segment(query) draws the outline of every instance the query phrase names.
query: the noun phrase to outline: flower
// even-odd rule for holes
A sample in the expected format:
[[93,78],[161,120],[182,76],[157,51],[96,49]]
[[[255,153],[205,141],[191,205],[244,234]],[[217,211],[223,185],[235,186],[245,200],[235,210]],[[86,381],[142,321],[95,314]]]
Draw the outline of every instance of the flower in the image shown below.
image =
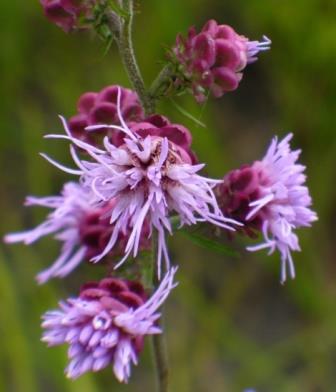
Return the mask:
[[[174,144],[176,149],[178,149],[179,153],[183,158],[185,160],[189,160],[185,153],[187,153],[192,163],[196,163],[197,159],[195,153],[191,150],[192,136],[189,130],[185,127],[179,124],[174,124],[169,121],[169,119],[161,115],[156,114],[148,117],[141,121],[136,122],[132,121],[127,124],[132,131],[142,138],[149,136],[165,137]],[[114,131],[111,135],[111,142],[118,147],[124,144],[125,134],[123,131],[114,130]]]
[[220,181],[207,178],[197,174],[204,166],[203,164],[193,165],[190,156],[181,152],[181,148],[166,137],[148,135],[143,138],[127,126],[121,114],[120,107],[120,94],[118,94],[118,112],[121,126],[113,125],[100,125],[89,127],[89,130],[109,127],[121,131],[125,134],[124,143],[118,147],[109,142],[108,137],[104,137],[104,149],[98,148],[73,137],[70,132],[64,119],[62,119],[67,135],[49,135],[48,138],[57,138],[70,140],[74,145],[87,152],[93,161],[81,160],[74,148],[71,149],[73,158],[79,170],[68,169],[48,158],[50,162],[64,170],[81,176],[80,180],[83,185],[91,189],[95,199],[92,203],[106,203],[115,198],[115,204],[109,215],[110,221],[114,226],[110,239],[104,251],[91,260],[98,261],[115,247],[119,233],[127,227],[131,229],[125,250],[125,255],[116,267],[123,263],[131,254],[136,257],[144,224],[147,220],[151,236],[153,228],[158,232],[158,273],[160,277],[162,255],[168,269],[169,260],[164,231],[173,232],[169,217],[173,212],[179,216],[181,225],[189,225],[205,221],[230,230],[235,230],[228,224],[239,224],[233,220],[226,218],[218,207],[213,188]]
[[[113,199],[97,208],[90,203],[92,197],[90,189],[73,182],[69,182],[64,185],[61,195],[40,198],[32,197],[28,197],[25,204],[28,206],[41,206],[49,208],[53,210],[47,217],[45,221],[34,229],[19,233],[7,234],[4,239],[8,243],[23,242],[28,245],[38,240],[42,237],[53,234],[55,238],[63,243],[60,255],[52,266],[37,275],[37,279],[40,284],[44,283],[53,277],[64,277],[74,270],[83,260],[94,257],[105,249],[111,235],[113,228],[106,213],[112,211],[115,203]],[[118,254],[124,250],[129,233],[126,226],[124,231],[119,231],[118,242],[118,248],[114,248],[114,253]],[[148,228],[145,224],[140,240],[140,245],[141,249],[147,248],[149,244],[146,238],[148,235]]]
[[274,138],[264,158],[260,161],[256,161],[250,165],[245,165],[238,169],[232,171],[225,176],[223,182],[216,191],[220,205],[224,213],[233,218],[241,220],[245,225],[240,230],[253,237],[256,231],[261,231],[264,237],[264,243],[248,247],[249,252],[267,248],[271,254],[277,249],[281,255],[281,283],[286,281],[288,265],[291,278],[296,277],[291,252],[300,250],[298,238],[294,230],[301,227],[309,227],[313,221],[317,220],[317,214],[310,209],[312,202],[307,186],[305,185],[306,177],[303,173],[306,167],[297,163],[301,150],[291,151],[289,142],[292,138],[293,134],[289,134],[279,143],[277,137]]
[[97,145],[99,136],[102,140],[102,136],[110,136],[111,132],[109,128],[104,129],[102,128],[88,132],[85,128],[91,125],[101,124],[120,125],[119,118],[117,112],[117,97],[119,89],[121,94],[120,103],[120,110],[126,123],[142,121],[145,117],[137,95],[134,91],[115,85],[111,85],[104,88],[99,92],[87,92],[81,95],[77,104],[78,113],[70,118],[68,123],[70,131],[73,136],[93,145]]
[[144,339],[146,335],[159,334],[161,330],[157,323],[160,314],[158,310],[176,284],[173,283],[176,268],[172,268],[162,280],[160,285],[148,300],[142,285],[138,282],[114,278],[106,278],[98,282],[92,282],[84,285],[78,298],[69,298],[64,302],[60,302],[58,310],[45,312],[42,325],[45,330],[42,340],[50,346],[59,345],[65,343],[69,344],[68,355],[70,362],[66,369],[67,377],[74,379],[89,371],[98,371],[112,364],[114,373],[120,382],[127,382],[130,376],[131,364],[137,364],[138,356],[142,349]]
[[94,0],[39,0],[44,10],[45,16],[53,23],[54,23],[61,28],[66,32],[69,32],[77,28],[82,27],[80,23],[80,18],[87,18],[91,16],[91,9],[94,4]]
[[222,96],[225,93],[236,89],[242,77],[242,70],[249,64],[257,60],[256,55],[261,51],[270,49],[271,40],[264,36],[261,42],[255,41],[251,41],[247,38],[236,33],[233,28],[227,25],[218,25],[215,20],[209,20],[205,25],[200,33],[197,33],[194,27],[190,27],[187,39],[180,35],[177,36],[176,45],[173,49],[173,57],[177,63],[179,71],[182,74],[178,78],[177,84],[191,88],[193,94],[198,102],[203,102],[206,98],[208,90],[217,98]]

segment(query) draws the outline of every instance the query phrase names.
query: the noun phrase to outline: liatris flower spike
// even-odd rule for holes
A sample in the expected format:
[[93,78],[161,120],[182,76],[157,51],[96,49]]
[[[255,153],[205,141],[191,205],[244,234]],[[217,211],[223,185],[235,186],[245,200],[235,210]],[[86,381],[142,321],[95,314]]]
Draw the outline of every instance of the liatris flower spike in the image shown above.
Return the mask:
[[90,282],[83,287],[78,298],[72,298],[60,303],[60,309],[47,312],[43,317],[42,326],[45,330],[42,340],[50,346],[59,345],[65,343],[69,345],[68,355],[70,362],[66,369],[67,377],[74,379],[89,371],[99,371],[111,364],[115,375],[120,382],[127,382],[130,376],[131,364],[137,364],[138,356],[142,349],[144,338],[149,335],[162,333],[156,322],[160,317],[159,309],[168,296],[171,290],[177,285],[173,283],[176,268],[172,268],[165,276],[151,298],[147,299],[142,285],[138,282],[114,278],[106,278],[98,282]]
[[186,87],[190,89],[198,102],[203,102],[209,90],[216,98],[220,97],[225,93],[236,89],[242,77],[242,70],[249,64],[257,60],[256,55],[261,51],[269,50],[271,42],[266,36],[261,42],[255,41],[251,41],[247,38],[236,33],[233,28],[227,25],[218,25],[215,20],[210,20],[205,25],[200,33],[197,33],[194,27],[190,28],[187,39],[178,34],[176,41],[176,45],[173,49],[173,59],[178,65],[178,70],[180,74],[177,78],[176,84],[180,84],[182,88]]
[[174,213],[179,216],[181,225],[190,225],[200,222],[208,222],[229,230],[233,230],[232,224],[240,224],[234,220],[226,218],[219,209],[213,188],[222,181],[206,178],[197,173],[205,166],[202,164],[192,165],[190,156],[185,153],[181,155],[181,149],[166,137],[148,135],[143,138],[127,126],[120,112],[120,93],[118,99],[118,110],[121,126],[104,124],[91,127],[88,129],[109,128],[121,131],[125,134],[124,144],[118,147],[110,143],[106,136],[104,140],[104,149],[100,149],[73,137],[72,136],[64,119],[63,122],[67,135],[47,135],[51,138],[68,139],[76,146],[85,151],[93,158],[94,162],[81,160],[75,149],[71,148],[73,158],[80,170],[68,169],[48,158],[51,163],[72,174],[80,174],[83,186],[91,188],[95,204],[106,203],[115,198],[116,202],[110,214],[110,221],[114,226],[109,242],[103,252],[91,260],[98,261],[115,247],[120,232],[130,226],[131,232],[125,250],[125,255],[117,266],[121,264],[133,253],[133,257],[137,257],[143,225],[146,219],[150,227],[150,235],[154,228],[158,234],[158,272],[160,276],[161,261],[163,256],[168,269],[169,259],[165,237],[165,231],[172,232],[170,214]]
[[281,255],[281,283],[286,281],[288,265],[291,278],[296,277],[291,252],[300,250],[298,238],[294,230],[301,227],[309,227],[313,221],[317,220],[317,215],[310,207],[312,203],[308,188],[305,184],[306,177],[303,173],[306,167],[297,163],[301,150],[291,151],[289,143],[293,135],[289,134],[281,142],[275,137],[262,160],[232,171],[224,177],[224,181],[216,190],[219,202],[224,213],[233,218],[241,220],[244,224],[243,231],[252,236],[257,231],[261,231],[265,240],[263,244],[247,247],[251,252],[266,248],[272,254],[277,248]]
[[[44,222],[35,228],[24,232],[5,235],[5,241],[9,243],[22,242],[28,245],[38,240],[42,237],[53,234],[57,240],[63,243],[60,254],[56,261],[47,269],[37,275],[37,279],[40,284],[44,283],[53,277],[57,277],[61,278],[66,276],[70,273],[82,262],[86,259],[94,257],[103,252],[108,242],[113,229],[106,214],[111,212],[115,204],[113,199],[104,205],[98,206],[94,206],[89,202],[92,198],[90,189],[74,182],[69,182],[64,185],[61,195],[38,198],[29,196],[26,200],[26,206],[42,206],[53,210]],[[121,255],[124,250],[127,240],[129,231],[126,227],[125,230],[119,232],[117,249],[114,249],[114,253]],[[140,249],[148,248],[149,244],[146,236],[148,236],[148,228],[146,225],[140,239]]]

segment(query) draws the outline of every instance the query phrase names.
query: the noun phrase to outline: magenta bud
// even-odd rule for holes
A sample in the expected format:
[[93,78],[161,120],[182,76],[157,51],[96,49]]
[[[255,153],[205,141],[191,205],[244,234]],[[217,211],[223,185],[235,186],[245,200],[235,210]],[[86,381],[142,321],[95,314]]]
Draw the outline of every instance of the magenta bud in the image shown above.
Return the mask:
[[198,102],[203,102],[206,98],[208,91],[211,91],[215,97],[220,97],[226,92],[235,90],[238,86],[241,77],[241,72],[248,64],[253,62],[257,59],[256,55],[261,51],[268,50],[271,42],[265,36],[261,42],[255,41],[250,41],[246,38],[236,33],[230,26],[224,25],[220,25],[214,20],[209,20],[204,26],[201,32],[197,34],[195,27],[189,28],[188,37],[184,39],[181,35],[177,35],[176,44],[172,51],[173,55],[173,61],[178,62],[178,69],[180,73],[177,77],[176,82],[176,86],[183,87],[191,91]]
[[194,38],[192,42],[193,48],[193,58],[196,60],[200,59],[207,64],[208,67],[210,67],[214,64],[216,57],[215,41],[213,40],[211,36],[205,33],[201,33]]
[[77,108],[79,112],[85,114],[89,114],[90,111],[93,107],[96,101],[97,97],[98,94],[93,92],[86,92],[88,93],[84,93],[79,99],[77,104]]
[[94,109],[92,111],[89,118],[90,119],[90,123],[97,124],[110,124],[115,123],[118,121],[117,112],[116,106],[112,104],[107,102],[97,104]]

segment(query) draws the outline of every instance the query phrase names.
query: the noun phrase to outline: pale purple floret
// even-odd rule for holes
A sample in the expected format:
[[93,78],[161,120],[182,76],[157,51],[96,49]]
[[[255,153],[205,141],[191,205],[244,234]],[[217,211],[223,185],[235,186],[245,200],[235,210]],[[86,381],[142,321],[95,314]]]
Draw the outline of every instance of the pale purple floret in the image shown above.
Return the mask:
[[70,361],[66,369],[67,377],[74,379],[89,371],[98,371],[112,364],[115,376],[121,382],[127,383],[130,376],[132,363],[136,365],[138,361],[138,356],[142,348],[144,338],[148,335],[161,333],[161,329],[157,326],[157,321],[160,317],[159,309],[168,296],[171,290],[175,287],[174,276],[177,268],[172,268],[161,281],[160,285],[151,297],[147,301],[138,283],[114,278],[106,278],[98,283],[88,283],[81,291],[80,296],[60,303],[60,309],[44,313],[42,326],[45,330],[42,340],[50,346],[59,345],[65,343],[69,344],[68,354]]
[[80,241],[79,226],[80,222],[84,215],[93,208],[89,204],[91,190],[73,182],[69,182],[64,185],[61,195],[37,198],[38,197],[27,197],[25,204],[27,206],[42,206],[53,210],[44,222],[35,228],[24,232],[14,233],[6,235],[4,239],[8,243],[22,242],[28,245],[48,235],[54,235],[57,240],[63,242],[62,249],[60,255],[51,267],[43,271],[36,276],[39,283],[44,283],[52,277],[63,277],[67,275],[83,261],[88,248]]
[[68,169],[48,158],[53,164],[70,173],[81,175],[81,183],[92,189],[95,203],[105,203],[115,198],[116,202],[110,216],[110,222],[114,227],[110,240],[103,252],[91,260],[98,261],[115,247],[119,233],[129,226],[131,230],[125,250],[125,255],[117,266],[124,262],[130,255],[137,256],[141,234],[145,220],[149,221],[150,235],[154,228],[158,234],[158,270],[160,275],[161,259],[165,260],[167,269],[169,265],[169,259],[164,232],[173,232],[169,216],[172,212],[179,215],[181,225],[189,225],[205,221],[219,226],[229,230],[235,230],[228,224],[240,224],[233,220],[226,218],[218,207],[217,201],[212,188],[221,181],[206,178],[197,173],[205,166],[202,164],[192,165],[189,156],[180,153],[180,149],[165,137],[148,135],[144,138],[130,130],[123,119],[120,112],[120,100],[118,100],[118,110],[121,126],[111,125],[99,125],[88,128],[95,129],[101,127],[115,129],[125,133],[124,144],[118,147],[110,143],[109,139],[105,136],[104,143],[104,149],[97,148],[71,136],[65,120],[63,122],[67,135],[49,135],[48,138],[61,138],[70,140],[74,145],[85,151],[93,158],[93,162],[81,160],[74,147],[71,149],[73,158],[80,170]]
[[266,242],[259,245],[247,247],[249,251],[255,251],[266,248],[272,253],[277,249],[281,254],[281,282],[285,282],[287,275],[287,265],[291,278],[295,278],[295,271],[291,251],[299,251],[300,249],[298,238],[294,230],[300,227],[309,227],[313,221],[317,221],[317,216],[315,212],[310,209],[312,202],[307,186],[305,185],[306,177],[303,173],[306,167],[297,163],[301,150],[291,150],[289,143],[293,135],[289,133],[281,142],[275,137],[262,161],[256,161],[252,166],[252,170],[258,173],[259,181],[258,191],[259,195],[257,199],[249,203],[250,211],[246,217],[246,221],[253,220],[259,213],[262,223],[261,229]]

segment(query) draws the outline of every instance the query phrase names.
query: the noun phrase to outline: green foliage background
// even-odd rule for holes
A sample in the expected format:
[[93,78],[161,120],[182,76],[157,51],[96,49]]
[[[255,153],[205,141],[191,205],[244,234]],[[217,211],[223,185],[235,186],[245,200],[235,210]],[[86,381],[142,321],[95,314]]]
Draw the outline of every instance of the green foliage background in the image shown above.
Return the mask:
[[[178,98],[178,104],[208,125],[203,129],[177,112],[168,99],[159,108],[174,121],[186,124],[194,133],[194,147],[202,161],[207,162],[207,174],[221,176],[230,169],[260,157],[274,134],[282,135],[294,131],[294,145],[303,149],[301,161],[308,166],[308,182],[320,219],[311,230],[302,230],[300,234],[302,252],[295,255],[298,278],[281,287],[278,280],[279,266],[278,255],[270,257],[242,252],[240,258],[230,258],[201,249],[179,233],[171,241],[173,260],[180,265],[179,286],[170,297],[166,317],[173,392],[239,391],[252,386],[260,392],[336,391],[335,232],[336,74],[336,3],[331,0],[173,0],[167,1],[148,0],[139,2],[135,31],[135,44],[145,79],[151,81],[160,68],[165,46],[173,43],[176,32],[186,32],[189,25],[194,24],[199,28],[209,17],[233,25],[240,32],[255,40],[265,34],[273,40],[272,50],[247,69],[239,90],[216,101],[210,100],[203,110],[188,96]],[[22,203],[26,193],[40,195],[56,193],[68,177],[50,166],[37,153],[44,150],[65,162],[69,161],[67,149],[62,141],[53,143],[42,138],[43,134],[61,129],[57,114],[73,115],[79,94],[89,90],[97,90],[112,83],[129,84],[114,48],[105,58],[103,43],[87,34],[67,35],[44,18],[38,0],[0,0],[1,76],[0,135],[1,163],[1,234],[38,224],[45,211],[23,209]],[[109,369],[95,375],[86,375],[74,382],[66,380],[62,372],[66,362],[65,348],[47,349],[40,341],[40,316],[45,310],[55,307],[58,300],[76,292],[81,282],[89,277],[102,275],[101,269],[82,268],[67,279],[38,287],[34,280],[35,273],[55,259],[57,247],[50,239],[34,247],[0,245],[0,390],[14,392],[47,392],[154,391],[150,347],[145,350],[128,386],[117,385]]]

